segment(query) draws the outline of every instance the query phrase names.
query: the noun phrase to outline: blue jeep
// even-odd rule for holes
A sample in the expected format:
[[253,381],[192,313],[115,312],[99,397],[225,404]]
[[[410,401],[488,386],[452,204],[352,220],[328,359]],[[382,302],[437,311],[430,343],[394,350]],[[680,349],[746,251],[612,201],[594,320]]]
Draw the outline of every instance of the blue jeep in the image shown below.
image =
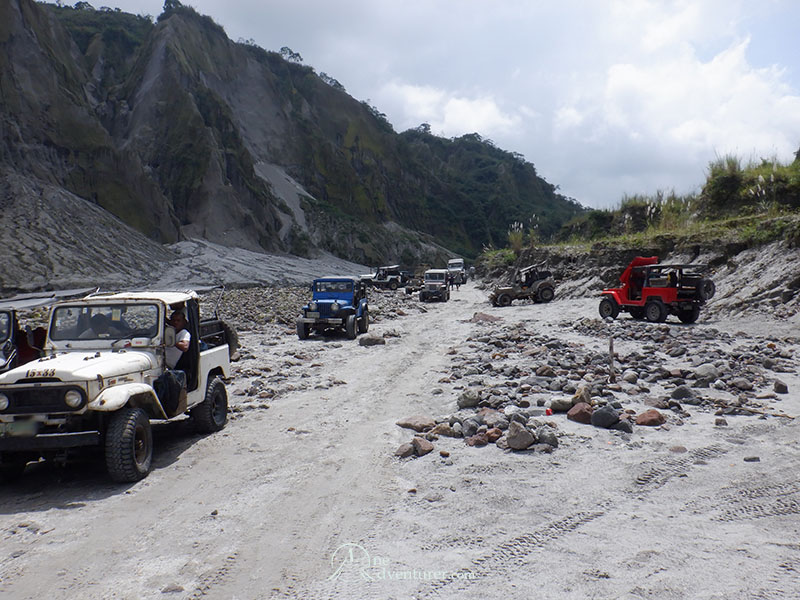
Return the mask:
[[319,333],[329,329],[344,329],[348,338],[354,339],[358,333],[367,333],[369,325],[369,316],[365,285],[358,278],[348,277],[325,277],[314,280],[311,288],[313,295],[312,300],[302,308],[302,315],[296,320],[298,339],[306,339],[312,330]]

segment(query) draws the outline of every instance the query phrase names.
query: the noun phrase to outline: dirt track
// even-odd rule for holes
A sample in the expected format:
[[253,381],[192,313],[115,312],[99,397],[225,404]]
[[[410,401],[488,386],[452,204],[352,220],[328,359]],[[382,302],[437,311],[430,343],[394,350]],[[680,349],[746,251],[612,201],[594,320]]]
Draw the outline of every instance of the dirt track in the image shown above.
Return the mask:
[[[551,454],[502,452],[498,447],[468,448],[461,439],[439,438],[431,455],[401,461],[393,456],[395,449],[413,436],[394,422],[412,414],[448,415],[456,411],[457,384],[443,381],[468,338],[517,322],[575,345],[607,349],[607,339],[579,334],[572,325],[596,314],[596,300],[558,300],[550,304],[494,309],[485,302],[485,293],[468,284],[447,304],[427,304],[428,312],[373,324],[369,334],[397,333],[380,346],[364,347],[342,338],[298,340],[291,332],[242,334],[243,345],[252,357],[237,363],[239,373],[228,389],[234,417],[223,432],[202,438],[192,433],[188,421],[157,426],[155,469],[145,481],[125,487],[108,483],[99,462],[60,467],[31,466],[21,481],[0,490],[0,596],[18,599],[50,597],[89,598],[530,598],[612,598],[794,598],[800,595],[800,484],[799,419],[729,415],[727,427],[716,427],[714,413],[701,407],[688,407],[691,416],[657,429],[636,426],[632,435],[571,422],[562,414],[549,417],[560,429],[560,446]],[[790,389],[778,407],[786,414],[800,416],[800,382],[794,357],[792,372],[780,374]],[[697,327],[729,332],[752,331],[752,320],[718,322],[702,318]],[[468,322],[478,310],[503,318],[496,324]],[[623,404],[643,411],[642,398],[622,394]],[[740,343],[764,344],[757,335],[741,334]],[[780,323],[764,322],[763,333],[781,331]],[[620,342],[618,352],[630,351],[635,342]]]

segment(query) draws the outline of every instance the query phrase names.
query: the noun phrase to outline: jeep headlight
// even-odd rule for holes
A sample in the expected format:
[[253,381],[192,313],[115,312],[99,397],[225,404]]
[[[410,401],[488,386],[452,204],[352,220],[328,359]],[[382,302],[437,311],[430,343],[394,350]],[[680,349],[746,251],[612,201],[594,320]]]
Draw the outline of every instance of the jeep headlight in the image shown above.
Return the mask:
[[9,405],[9,399],[7,395],[2,393],[0,393],[0,411],[3,411],[7,409]]
[[312,311],[317,311],[317,309],[318,307],[316,302],[312,301],[313,302],[310,302],[308,306],[308,310],[314,312]]
[[76,390],[68,390],[64,396],[64,400],[67,405],[72,408],[77,408],[81,404],[83,399],[81,394]]
[[334,313],[339,311],[340,309],[340,305],[336,302],[334,302],[331,306],[331,311]]

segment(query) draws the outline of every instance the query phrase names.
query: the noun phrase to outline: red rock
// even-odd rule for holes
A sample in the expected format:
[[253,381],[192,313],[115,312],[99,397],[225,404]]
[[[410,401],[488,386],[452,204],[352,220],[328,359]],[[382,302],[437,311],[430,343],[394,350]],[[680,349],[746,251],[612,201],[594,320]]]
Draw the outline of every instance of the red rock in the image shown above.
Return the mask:
[[666,419],[662,413],[655,409],[649,409],[638,415],[636,419],[636,424],[646,426],[658,426],[665,423]]
[[466,444],[470,446],[474,446],[478,447],[488,445],[488,438],[486,433],[482,432],[465,439]]
[[429,441],[419,437],[415,437],[411,443],[417,456],[423,456],[433,451],[435,446]]
[[501,429],[494,427],[496,428],[489,429],[486,433],[486,437],[489,443],[495,443],[501,436],[502,438],[503,433]]
[[593,410],[591,406],[583,401],[573,406],[567,413],[567,419],[580,423],[587,424],[591,424],[591,417]]
[[435,421],[432,417],[423,415],[414,415],[397,421],[396,424],[401,427],[412,429],[417,432],[421,432],[432,428],[436,425]]

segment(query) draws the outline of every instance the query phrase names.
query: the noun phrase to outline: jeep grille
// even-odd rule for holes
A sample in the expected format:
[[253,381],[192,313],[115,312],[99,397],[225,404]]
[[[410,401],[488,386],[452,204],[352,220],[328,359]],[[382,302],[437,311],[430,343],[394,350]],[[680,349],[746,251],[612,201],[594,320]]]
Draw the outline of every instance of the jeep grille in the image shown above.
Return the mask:
[[[9,399],[9,406],[4,410],[0,414],[58,413],[78,411],[86,405],[86,397],[84,392],[81,388],[70,386],[68,387],[43,387],[2,391]],[[83,399],[79,407],[71,408],[65,403],[64,396],[68,390],[74,390],[79,392]]]

